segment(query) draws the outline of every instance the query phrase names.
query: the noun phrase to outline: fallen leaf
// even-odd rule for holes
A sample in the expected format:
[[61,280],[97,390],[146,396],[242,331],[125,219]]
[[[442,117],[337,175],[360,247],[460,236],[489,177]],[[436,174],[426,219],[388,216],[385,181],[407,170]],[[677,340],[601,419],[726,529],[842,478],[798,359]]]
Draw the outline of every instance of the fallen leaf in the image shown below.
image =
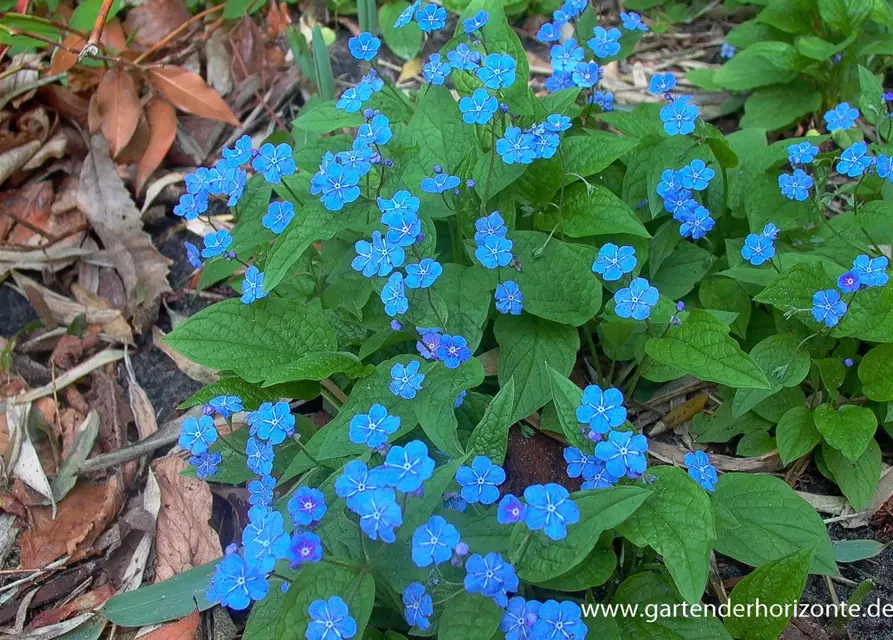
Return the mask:
[[134,420],[114,368],[107,367],[94,371],[91,376],[91,387],[87,396],[90,407],[98,413],[100,418],[99,443],[103,452],[108,452],[123,448],[128,445],[127,432],[127,427]]
[[68,136],[62,131],[58,131],[48,140],[43,145],[38,151],[23,167],[24,170],[29,171],[36,169],[43,165],[48,159],[58,159],[64,157],[68,147]]
[[31,402],[24,403],[7,403],[6,418],[11,440],[15,444],[11,455],[12,477],[17,478],[46,498],[52,504],[54,513],[56,507],[53,497],[52,489],[42,466],[36,450],[31,440],[28,425],[28,420],[31,408]]
[[58,623],[76,614],[97,609],[115,594],[111,584],[107,584],[79,596],[67,604],[47,610],[41,612],[33,618],[25,629],[29,631]]
[[21,53],[12,57],[10,67],[14,68],[21,65],[20,70],[0,78],[0,106],[4,106],[11,100],[18,98],[12,105],[16,108],[19,103],[29,99],[29,94],[37,87],[35,83],[39,80],[39,68],[43,54],[27,53]]
[[118,513],[123,503],[123,490],[117,476],[112,476],[105,483],[95,484],[80,481],[59,504],[55,520],[50,507],[34,507],[30,509],[31,527],[22,533],[19,540],[21,551],[21,564],[23,569],[39,569],[64,556],[70,556],[69,562],[75,562],[89,555],[92,545]]
[[210,88],[200,76],[181,67],[166,65],[148,69],[147,74],[154,87],[179,109],[200,116],[225,122],[239,127],[240,122],[222,98],[214,90]]
[[250,16],[245,15],[232,29],[229,34],[229,40],[232,52],[231,66],[232,80],[238,85],[243,83],[249,78],[256,75],[261,78],[261,84],[264,85],[265,66],[264,61],[264,44],[265,36],[263,31]]
[[143,575],[155,536],[156,525],[161,506],[161,496],[160,489],[155,473],[150,467],[147,473],[146,486],[142,494],[143,502],[140,512],[144,521],[143,525],[137,529],[143,533],[130,559],[121,576],[119,593],[137,589],[142,583]]
[[206,482],[193,478],[184,477],[179,474],[188,464],[177,456],[168,456],[154,465],[161,494],[161,508],[158,517],[155,545],[156,552],[155,579],[156,583],[189,569],[216,559],[223,554],[218,536],[209,523],[212,513],[212,494]]
[[102,131],[108,141],[111,155],[116,156],[126,147],[138,126],[141,110],[139,98],[134,81],[128,72],[121,67],[115,66],[105,72],[98,85],[96,95],[98,114],[101,119]]
[[89,106],[89,101],[71,89],[55,84],[41,87],[38,91],[38,97],[54,111],[64,118],[76,122],[83,127],[87,127],[87,114]]
[[233,89],[233,80],[230,70],[230,56],[223,42],[223,30],[215,29],[205,45],[205,51],[207,63],[207,74],[209,86],[222,96],[226,96]]
[[167,280],[167,275],[171,261],[160,254],[153,244],[150,235],[143,230],[141,217],[123,182],[114,169],[105,140],[99,136],[92,136],[91,149],[84,161],[80,176],[79,208],[83,211],[106,249],[111,255],[117,271],[122,280],[134,313],[135,325],[138,330],[144,327],[157,306],[158,296],[171,290]]
[[171,32],[189,19],[191,15],[181,0],[147,0],[128,9],[124,24],[137,43],[145,45],[153,45],[158,43]]
[[149,129],[149,137],[147,146],[143,155],[139,162],[136,180],[136,195],[140,194],[144,185],[148,179],[160,165],[176,137],[177,125],[176,111],[171,103],[161,97],[155,96],[146,105],[146,118]]
[[422,64],[420,58],[415,58],[405,62],[402,67],[397,82],[399,83],[404,82],[418,76],[422,68]]
[[157,419],[154,409],[146,393],[136,378],[128,352],[125,349],[125,366],[128,376],[128,390],[130,407],[136,424],[140,441],[158,431]]
[[192,640],[198,628],[200,620],[200,615],[197,608],[189,616],[178,621],[164,625],[157,629],[147,634],[141,636],[141,640]]
[[152,330],[153,344],[170,358],[174,361],[179,370],[192,379],[205,384],[209,384],[218,380],[218,375],[214,370],[199,364],[193,362],[178,352],[169,347],[164,341],[165,333],[156,326]]
[[88,612],[80,614],[72,619],[42,628],[31,632],[27,634],[18,636],[20,640],[52,640],[63,636],[76,629],[88,621],[94,618],[94,614]]
[[705,408],[708,397],[707,393],[702,393],[686,401],[680,405],[672,409],[663,417],[663,421],[668,427],[673,428],[690,420],[696,415],[702,412]]
[[37,140],[31,140],[31,141],[17,147],[4,152],[0,155],[0,185],[4,182],[14,173],[24,166],[34,155],[41,148],[41,142]]
[[78,54],[74,52],[68,51],[65,48],[81,51],[86,43],[85,39],[80,35],[72,33],[66,36],[62,43],[64,48],[58,48],[53,57],[49,73],[53,75],[64,73],[73,67],[78,62]]
[[184,181],[185,177],[188,174],[184,172],[171,172],[159,178],[147,187],[144,201],[140,212],[144,214],[151,206],[155,199],[167,186]]

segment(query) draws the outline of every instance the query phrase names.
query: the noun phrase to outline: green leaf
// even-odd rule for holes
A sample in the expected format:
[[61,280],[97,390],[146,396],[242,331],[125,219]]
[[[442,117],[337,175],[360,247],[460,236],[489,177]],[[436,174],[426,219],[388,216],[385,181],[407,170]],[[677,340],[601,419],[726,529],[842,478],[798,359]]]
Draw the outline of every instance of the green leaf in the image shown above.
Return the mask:
[[877,417],[871,409],[852,405],[844,405],[836,409],[831,405],[826,403],[816,407],[813,416],[817,430],[821,433],[826,443],[840,451],[849,459],[855,461],[864,453],[869,444],[873,439],[877,426]]
[[534,219],[538,229],[549,231],[560,222],[559,232],[574,238],[596,235],[609,235],[623,233],[646,238],[651,236],[629,206],[608,189],[599,185],[592,185],[591,189],[585,184],[579,183],[565,188],[563,213],[559,215],[559,211],[549,208]]
[[303,131],[321,134],[329,133],[342,128],[350,128],[357,127],[364,121],[360,113],[349,113],[335,107],[335,101],[322,101],[312,98],[304,106],[293,121],[292,126]]
[[829,394],[829,399],[836,404],[839,395],[838,389],[843,383],[846,376],[846,368],[840,358],[821,358],[813,361],[819,371],[821,380]]
[[728,327],[705,311],[694,309],[681,325],[670,328],[665,338],[650,338],[645,346],[646,353],[658,362],[675,367],[702,380],[716,382],[737,388],[769,388],[769,382],[760,368],[728,335]]
[[746,291],[734,280],[723,278],[717,278],[701,282],[698,292],[700,303],[706,309],[714,309],[738,313],[736,320],[732,322],[731,330],[742,338],[746,338],[746,332],[751,316],[751,308],[750,297]]
[[382,5],[379,10],[379,24],[384,41],[394,54],[405,60],[410,60],[416,57],[421,49],[423,34],[416,22],[412,21],[404,27],[399,29],[394,28],[394,23],[404,9],[410,6],[405,0],[396,0]]
[[499,465],[503,464],[507,449],[508,431],[512,424],[512,417],[514,409],[515,388],[514,379],[511,377],[486,408],[484,415],[469,438],[466,449],[471,456],[486,456]]
[[844,34],[848,34],[858,29],[871,13],[874,5],[873,0],[818,0],[818,10],[823,22],[836,32]]
[[706,585],[709,567],[709,560],[715,533],[710,501],[703,490],[680,469],[673,467],[657,467],[648,471],[658,479],[648,487],[652,490],[651,496],[631,517],[618,528],[618,532],[638,546],[650,546],[661,555],[683,599],[691,603],[700,601]]
[[811,412],[807,407],[793,407],[786,412],[778,423],[776,429],[776,438],[779,454],[786,465],[809,453],[815,446],[821,442],[821,435],[817,430],[814,424]]
[[140,627],[179,619],[189,615],[197,606],[201,612],[210,609],[214,604],[208,601],[205,596],[217,565],[216,560],[176,575],[163,581],[128,592],[119,594],[108,600],[100,612],[114,623],[122,627]]
[[871,502],[879,482],[881,470],[881,451],[876,441],[872,439],[862,455],[854,461],[849,460],[839,451],[825,444],[822,449],[822,457],[828,470],[854,509],[859,510],[865,509]]
[[[621,137],[609,132],[593,129],[585,129],[586,135],[570,136],[562,140],[560,153],[564,155],[566,173],[573,173],[586,177],[596,174],[605,169],[615,161],[621,158],[639,144],[639,139],[632,137]],[[567,175],[568,183],[579,179],[575,176]]]
[[[858,71],[858,75],[860,88],[859,101],[859,106],[862,114],[865,119],[872,124],[877,124],[881,117],[887,118],[887,112],[882,96],[884,90],[881,81],[870,71],[859,64]],[[853,3],[868,2],[868,0],[848,0]],[[842,2],[845,0],[836,0]]]
[[579,336],[574,328],[548,321],[525,313],[520,316],[500,315],[494,323],[494,333],[500,348],[498,367],[499,383],[504,387],[513,377],[515,388],[515,407],[511,419],[513,423],[526,417],[546,404],[550,397],[550,367],[565,376],[569,375],[574,365],[579,344]]
[[477,145],[473,127],[463,122],[457,103],[446,87],[427,84],[420,91],[416,111],[406,128],[404,135],[408,145],[416,144],[419,148],[419,160],[420,166],[429,168],[439,164],[448,172],[454,172],[468,151]]
[[794,69],[797,55],[793,46],[783,42],[759,42],[738,53],[721,67],[714,75],[714,82],[727,90],[742,91],[774,84],[788,83],[797,77],[797,73]]
[[261,382],[274,367],[297,360],[309,352],[336,349],[335,337],[322,312],[314,307],[299,304],[283,299],[267,298],[246,306],[237,299],[225,300],[201,311],[187,320],[164,339],[167,344],[193,361],[213,369],[233,371],[249,382]]
[[[812,218],[812,203],[791,200],[782,195],[777,182],[777,172],[773,172],[772,175],[766,174],[757,175],[746,181],[742,188],[746,190],[743,195],[744,206],[750,229],[753,233],[761,233],[767,222],[774,222],[782,231],[795,229],[806,225]],[[798,254],[790,253],[776,255],[773,261],[787,265],[784,260],[802,257]],[[775,270],[769,265],[763,265],[773,275]],[[814,261],[815,257],[808,255],[803,257]]]
[[754,301],[772,305],[783,312],[791,309],[812,309],[812,296],[816,291],[833,287],[833,280],[819,263],[801,263],[792,266],[776,276],[770,285],[754,298]]
[[[758,21],[787,33],[815,33],[814,17],[815,13],[815,0],[772,0],[758,15]],[[774,35],[770,33],[766,36]]]
[[736,392],[733,408],[733,415],[739,417],[755,407],[762,401],[778,392],[784,387],[793,387],[799,385],[808,375],[811,364],[809,353],[801,349],[800,339],[794,334],[781,333],[770,336],[757,344],[750,352],[751,359],[759,365],[769,381],[769,388],[764,390],[754,389],[740,389]]
[[244,192],[235,209],[235,214],[237,222],[232,231],[232,243],[228,250],[238,253],[249,253],[262,244],[268,242],[273,236],[272,232],[265,228],[262,223],[262,218],[266,214],[273,190],[272,186],[265,181],[262,176],[254,176],[247,182]]
[[478,594],[463,593],[447,601],[440,619],[438,636],[438,640],[469,640],[473,638],[489,639],[496,633],[504,611],[491,599]]
[[715,258],[710,252],[689,241],[682,241],[668,257],[664,260],[653,279],[652,284],[665,296],[671,299],[680,299],[689,293],[711,268]]
[[726,473],[721,475],[714,491],[710,497],[714,507],[717,537],[714,546],[717,551],[747,565],[758,567],[811,545],[817,545],[810,572],[826,575],[838,575],[826,526],[811,505],[801,498],[783,480],[771,476],[740,473]]
[[448,369],[441,363],[435,363],[427,373],[421,389],[414,400],[402,402],[413,402],[413,408],[424,431],[436,447],[453,457],[461,456],[462,452],[458,437],[457,429],[458,423],[455,415],[454,404],[460,392],[476,387],[484,381],[484,367],[478,359],[472,358],[455,369]]
[[858,375],[863,385],[862,391],[868,398],[879,402],[893,400],[893,345],[887,344],[874,347],[863,357],[858,368]]
[[832,542],[835,559],[838,563],[847,563],[856,562],[874,557],[878,555],[888,546],[874,540],[867,539],[865,540],[836,540]]
[[861,291],[851,301],[847,312],[836,327],[831,331],[831,337],[856,337],[864,341],[888,343],[893,342],[893,287],[878,287]]
[[807,85],[797,84],[791,84],[762,88],[752,93],[747,99],[744,105],[744,115],[741,120],[740,126],[766,129],[771,131],[785,128],[800,121],[804,117],[819,110],[821,106],[821,94],[810,89]]
[[471,174],[476,183],[475,190],[482,201],[490,202],[492,198],[519,179],[525,172],[528,166],[518,163],[509,165],[504,163],[495,151],[489,151],[478,157]]
[[318,381],[323,380],[336,373],[344,373],[350,377],[355,377],[371,371],[365,371],[364,366],[358,357],[352,353],[336,351],[323,351],[306,354],[293,362],[274,367],[269,373],[264,386],[270,386],[286,382],[307,380]]
[[551,367],[548,368],[551,396],[561,428],[570,444],[582,450],[587,450],[591,443],[581,432],[581,424],[576,417],[576,410],[582,403],[582,390],[565,375],[560,373]]
[[242,636],[242,640],[272,640],[279,611],[285,599],[285,595],[277,584],[271,584],[270,590],[266,597],[253,605]]
[[587,557],[596,544],[602,532],[616,527],[630,518],[651,495],[649,491],[640,487],[619,485],[608,489],[600,489],[577,492],[570,496],[580,510],[580,522],[567,527],[567,537],[561,540],[551,540],[541,532],[533,532],[524,527],[513,527],[508,544],[509,549],[518,549],[527,535],[531,536],[526,550],[517,563],[516,570],[522,579],[536,583],[544,582],[565,574]]
[[[808,546],[789,555],[779,558],[756,570],[741,580],[734,588],[729,597],[730,606],[742,605],[746,615],[738,616],[727,616],[725,623],[727,628],[734,637],[746,640],[776,640],[787,625],[805,586],[814,550],[812,546]],[[768,615],[747,615],[752,609],[754,614],[760,613],[754,608],[758,602],[768,606]],[[772,615],[772,605],[782,605],[782,615]]]
[[749,412],[739,418],[735,418],[732,413],[732,403],[725,401],[713,415],[709,415],[702,413],[695,416],[692,420],[692,431],[696,436],[698,442],[706,443],[717,442],[727,442],[738,435],[763,431],[767,431],[772,427],[771,423],[763,419],[754,412]]
[[341,566],[321,562],[304,566],[301,570],[300,579],[293,582],[286,595],[278,616],[274,636],[274,640],[292,640],[296,638],[304,638],[310,619],[308,611],[310,605],[314,600],[326,599],[337,595],[349,604],[350,614],[355,619],[359,633],[364,630],[371,614],[375,599],[375,582],[371,575],[364,572],[358,573]]
[[284,398],[311,400],[319,394],[319,385],[312,382],[291,383],[269,387],[263,387],[258,384],[249,383],[236,376],[223,378],[217,382],[207,385],[178,405],[178,410],[184,410],[198,405],[205,404],[219,395],[235,395],[240,397],[245,410],[250,411],[257,409],[263,402],[272,402]]
[[605,583],[612,575],[617,567],[617,558],[611,545],[613,535],[608,534],[601,537],[598,543],[586,557],[577,565],[565,573],[549,580],[539,582],[538,586],[547,589],[568,592],[579,592]]
[[[592,318],[601,307],[602,285],[591,269],[597,255],[596,251],[591,247],[562,242],[553,236],[547,243],[548,235],[531,231],[518,231],[513,234],[513,253],[520,266],[520,271],[512,276],[524,294],[524,309],[527,313],[552,321],[575,326],[580,326]],[[545,249],[540,255],[539,250],[545,245]],[[560,287],[555,286],[556,281],[562,283]]]
[[442,273],[431,288],[442,297],[448,312],[444,332],[453,335],[461,335],[467,340],[469,348],[474,352],[479,346],[487,319],[492,297],[491,291],[494,286],[489,275],[478,268],[462,266],[455,263],[444,263]]

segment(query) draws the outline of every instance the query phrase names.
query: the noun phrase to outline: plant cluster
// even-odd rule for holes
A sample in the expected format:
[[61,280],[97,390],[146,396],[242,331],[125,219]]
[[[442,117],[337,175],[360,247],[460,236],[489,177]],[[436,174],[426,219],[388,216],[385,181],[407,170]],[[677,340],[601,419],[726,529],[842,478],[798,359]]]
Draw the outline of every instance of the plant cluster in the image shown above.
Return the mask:
[[[826,133],[769,143],[763,130],[747,128],[727,136],[703,120],[690,96],[678,95],[672,73],[650,79],[654,102],[620,112],[599,85],[601,63],[627,54],[648,29],[639,16],[625,15],[621,28],[598,25],[587,3],[567,0],[540,34],[547,41],[567,23],[577,36],[554,44],[548,96],[533,95],[524,50],[496,0],[473,0],[460,16],[454,37],[424,65],[425,85],[412,97],[393,88],[374,67],[381,42],[369,32],[350,39],[350,52],[369,72],[335,101],[312,100],[296,118],[290,139],[277,133],[256,150],[247,138],[187,178],[188,191],[174,212],[190,220],[204,214],[215,196],[234,208],[237,224],[186,248],[205,285],[229,277],[242,294],[195,314],[167,337],[169,345],[224,376],[183,404],[204,406],[202,417],[185,419],[180,445],[191,452],[195,476],[217,482],[247,482],[253,506],[239,544],[228,548],[208,587],[207,600],[241,610],[255,602],[245,637],[331,638],[429,636],[444,638],[526,638],[641,637],[655,623],[682,638],[775,637],[788,621],[785,617],[624,619],[584,616],[582,606],[600,600],[613,603],[698,602],[704,595],[714,552],[756,568],[729,594],[733,603],[797,599],[809,573],[838,574],[827,530],[816,512],[783,481],[768,475],[721,473],[702,449],[680,454],[674,465],[649,466],[649,441],[628,419],[628,405],[647,400],[660,384],[689,376],[718,387],[720,409],[694,418],[691,430],[699,443],[738,441],[737,454],[758,457],[776,450],[785,464],[810,455],[857,509],[867,505],[879,480],[881,457],[874,435],[893,397],[893,295],[881,246],[889,244],[893,174],[883,129],[856,129],[867,109],[886,111],[881,83],[864,67],[859,91],[824,115]],[[510,427],[521,421],[566,442],[567,479],[509,490],[505,462]],[[448,17],[443,7],[415,2],[397,16],[393,28],[443,29]],[[288,404],[321,396],[337,415],[320,430]],[[569,379],[583,342],[594,383],[582,389]],[[231,431],[233,413],[247,411],[246,428]]]

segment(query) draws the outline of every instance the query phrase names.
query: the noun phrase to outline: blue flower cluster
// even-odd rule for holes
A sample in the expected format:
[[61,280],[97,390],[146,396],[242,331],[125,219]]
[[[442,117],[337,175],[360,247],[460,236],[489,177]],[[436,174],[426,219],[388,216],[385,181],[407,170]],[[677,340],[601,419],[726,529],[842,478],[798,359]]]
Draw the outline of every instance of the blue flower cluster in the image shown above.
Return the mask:
[[710,462],[708,455],[702,451],[685,453],[684,462],[688,469],[688,475],[707,491],[713,492],[718,479],[716,468]]
[[839,277],[836,284],[840,290],[832,289],[816,291],[813,298],[812,316],[816,321],[830,328],[836,326],[848,310],[848,302],[842,300],[841,293],[854,295],[862,288],[882,287],[888,282],[889,276],[886,272],[889,265],[889,259],[885,256],[871,258],[867,255],[863,254],[856,257],[850,270]]
[[746,238],[744,244],[741,249],[741,256],[751,264],[755,266],[759,266],[772,259],[776,253],[774,242],[780,229],[772,222],[766,224],[760,234],[749,234]]
[[649,82],[649,92],[655,95],[662,95],[669,103],[660,109],[660,117],[663,123],[664,131],[669,135],[688,135],[694,131],[696,121],[699,116],[699,110],[697,106],[691,103],[692,97],[685,95],[674,97],[671,92],[677,82],[673,73],[659,73],[652,76]]
[[558,114],[552,114],[545,121],[533,125],[527,129],[523,129],[517,126],[507,126],[502,137],[497,140],[495,149],[505,164],[530,164],[537,159],[548,159],[554,156],[558,148],[560,141],[559,133],[566,130],[571,126],[569,118]]
[[694,192],[706,190],[716,171],[700,159],[695,159],[680,170],[666,169],[662,172],[661,179],[656,188],[657,195],[663,199],[664,208],[681,224],[679,230],[682,237],[698,240],[704,237],[715,225],[715,221],[711,216],[709,210],[695,199]]

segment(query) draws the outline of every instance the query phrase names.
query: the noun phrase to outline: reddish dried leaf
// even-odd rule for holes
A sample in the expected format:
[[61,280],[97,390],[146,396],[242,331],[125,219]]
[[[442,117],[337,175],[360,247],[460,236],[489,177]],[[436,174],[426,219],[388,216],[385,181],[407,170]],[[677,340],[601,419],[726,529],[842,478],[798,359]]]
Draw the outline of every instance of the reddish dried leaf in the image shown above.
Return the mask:
[[200,76],[181,67],[167,65],[149,69],[147,73],[154,87],[179,109],[200,116],[225,122],[236,126],[240,125],[239,121],[219,94],[209,87]]
[[31,631],[61,622],[76,614],[97,609],[113,596],[115,592],[110,583],[86,593],[67,604],[40,612],[28,625],[25,631]]
[[41,100],[65,119],[73,120],[86,129],[87,123],[87,113],[89,106],[89,101],[68,88],[57,85],[46,85],[39,88],[37,94]]
[[113,157],[117,155],[126,147],[138,126],[141,112],[141,107],[135,84],[129,74],[124,70],[118,67],[114,67],[105,73],[99,83],[96,94],[98,114],[101,118],[101,129],[109,144],[110,152]]
[[197,630],[200,620],[199,612],[197,608],[187,617],[180,620],[163,626],[141,637],[141,640],[192,640]]
[[139,163],[136,181],[136,195],[140,194],[147,180],[160,165],[176,137],[177,121],[175,110],[171,103],[161,97],[155,96],[146,104],[146,117],[149,128],[149,138],[147,148]]
[[74,52],[82,49],[86,42],[83,37],[77,34],[70,34],[63,40],[62,45],[74,51],[68,51],[62,48],[57,49],[51,63],[50,72],[51,75],[63,73],[67,71],[77,63],[78,58],[78,54]]
[[100,40],[102,44],[118,52],[124,52],[127,48],[127,38],[120,20],[117,17],[105,23]]
[[264,60],[264,44],[265,36],[263,31],[252,18],[246,15],[233,27],[228,36],[232,51],[230,64],[232,77],[235,83],[238,84],[255,75],[261,75],[262,84],[266,85],[264,74],[265,69]]
[[191,17],[182,0],[147,0],[128,9],[125,25],[130,33],[134,36],[135,41],[144,45],[153,45],[159,42],[175,29],[183,24]]

